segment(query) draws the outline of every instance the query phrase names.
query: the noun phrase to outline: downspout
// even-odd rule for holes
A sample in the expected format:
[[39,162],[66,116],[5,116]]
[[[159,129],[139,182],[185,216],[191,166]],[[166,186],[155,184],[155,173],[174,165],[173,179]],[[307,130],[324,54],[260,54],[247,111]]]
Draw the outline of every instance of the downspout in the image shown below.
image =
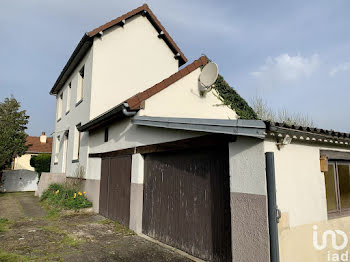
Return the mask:
[[136,111],[128,111],[129,106],[128,103],[124,102],[126,103],[123,103],[123,107],[124,107],[122,111],[125,116],[129,117],[133,116],[138,112]]
[[267,184],[268,206],[268,217],[269,225],[270,247],[270,262],[279,262],[279,251],[278,228],[278,224],[280,217],[280,210],[277,208],[276,193],[275,172],[274,153],[272,152],[265,152],[266,164],[266,178]]

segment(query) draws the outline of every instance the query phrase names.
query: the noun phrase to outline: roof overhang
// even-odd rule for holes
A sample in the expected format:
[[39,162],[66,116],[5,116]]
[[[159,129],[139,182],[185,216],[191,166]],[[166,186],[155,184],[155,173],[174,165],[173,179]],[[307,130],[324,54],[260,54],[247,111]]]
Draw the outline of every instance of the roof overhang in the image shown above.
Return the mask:
[[232,135],[253,137],[263,139],[265,138],[265,123],[260,120],[232,120],[212,119],[190,118],[181,118],[159,117],[140,116],[136,116],[132,118],[132,123],[136,125],[154,127],[173,129],[213,133],[227,134]]
[[129,111],[129,107],[127,103],[122,103],[103,114],[97,117],[82,125],[77,127],[78,131],[82,132],[89,131],[103,127],[107,126],[115,122],[125,118],[130,117],[136,114],[137,111]]

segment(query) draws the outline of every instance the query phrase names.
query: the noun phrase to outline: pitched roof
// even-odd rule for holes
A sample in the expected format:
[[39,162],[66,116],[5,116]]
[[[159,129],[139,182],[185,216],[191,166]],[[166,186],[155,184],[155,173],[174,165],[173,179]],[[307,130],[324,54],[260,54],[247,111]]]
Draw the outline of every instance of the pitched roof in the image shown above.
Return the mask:
[[264,121],[266,125],[266,131],[269,132],[283,133],[296,137],[294,138],[303,137],[304,141],[307,137],[311,138],[311,141],[331,143],[342,145],[350,145],[350,133],[341,132],[337,132],[337,131],[318,128],[287,124],[288,123],[283,123],[268,121]]
[[126,100],[131,110],[135,110],[140,109],[141,103],[152,96],[184,77],[198,68],[207,64],[208,60],[205,56],[201,56],[200,58],[196,60],[192,63],[175,73],[169,77],[142,92],[141,92]]
[[47,138],[47,142],[45,143],[41,143],[40,141],[40,137],[28,136],[27,135],[26,143],[29,147],[27,151],[27,153],[51,153],[52,151],[52,143],[53,139],[48,137]]
[[160,37],[162,37],[174,54],[176,59],[179,59],[179,66],[181,66],[187,62],[187,59],[175,42],[156,17],[146,3],[141,6],[111,21],[92,30],[92,31],[85,33],[70,57],[51,90],[49,94],[57,94],[69,77],[75,68],[92,45],[93,43],[93,38],[102,31],[102,32],[114,26],[118,25],[123,26],[123,21],[133,17],[134,16],[140,14],[146,16],[151,23],[158,32]]
[[[201,57],[169,77],[142,92],[139,93],[128,99],[124,102],[120,104],[108,111],[102,114],[91,120],[85,124],[79,127],[78,130],[82,132],[97,128],[109,123],[127,117],[122,111],[127,110],[138,111],[141,107],[142,102],[153,96],[169,86],[187,75],[200,67],[205,65],[208,63],[208,59],[204,56]],[[126,102],[128,107],[127,108],[125,102]]]

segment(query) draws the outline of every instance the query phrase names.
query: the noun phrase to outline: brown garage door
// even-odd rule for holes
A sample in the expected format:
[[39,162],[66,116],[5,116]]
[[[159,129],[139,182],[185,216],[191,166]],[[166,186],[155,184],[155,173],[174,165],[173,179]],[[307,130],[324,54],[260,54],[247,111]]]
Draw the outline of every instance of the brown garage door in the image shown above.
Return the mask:
[[154,153],[145,155],[144,199],[143,212],[143,232],[149,236],[185,251],[197,257],[210,261],[231,261],[231,222],[230,207],[228,150],[224,148],[212,148],[204,150],[180,151]]
[[103,158],[101,166],[100,198],[99,208],[100,214],[113,220],[116,220],[120,223],[126,226],[129,226],[130,208],[130,194],[131,172],[131,156],[117,156],[119,157],[107,158]]

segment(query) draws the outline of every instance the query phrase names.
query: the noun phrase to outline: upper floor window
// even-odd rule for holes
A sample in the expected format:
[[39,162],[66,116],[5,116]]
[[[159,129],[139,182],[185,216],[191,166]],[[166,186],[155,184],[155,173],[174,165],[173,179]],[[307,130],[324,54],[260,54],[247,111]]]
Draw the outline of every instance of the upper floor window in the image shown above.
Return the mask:
[[67,89],[67,95],[66,104],[67,102],[66,107],[66,112],[67,114],[70,110],[71,90],[71,82],[70,82]]
[[80,70],[78,76],[78,80],[77,97],[77,103],[78,103],[83,99],[84,89],[84,84],[85,66],[83,66]]
[[63,97],[63,93],[61,93],[58,98],[57,105],[57,118],[58,120],[61,119],[62,115],[62,111]]

